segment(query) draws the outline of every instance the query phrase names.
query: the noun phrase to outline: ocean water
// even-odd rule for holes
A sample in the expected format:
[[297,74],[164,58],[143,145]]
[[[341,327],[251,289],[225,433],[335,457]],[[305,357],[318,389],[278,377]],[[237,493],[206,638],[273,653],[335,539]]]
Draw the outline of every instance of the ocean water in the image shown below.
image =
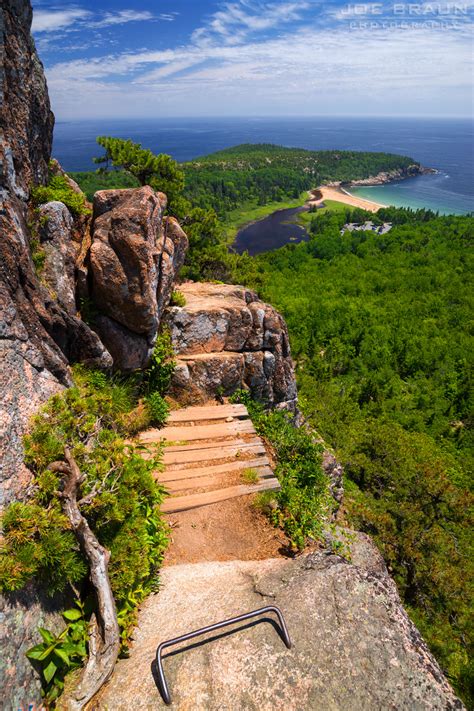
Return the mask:
[[352,189],[354,193],[385,204],[415,207],[427,207],[445,213],[463,214],[474,210],[474,124],[467,120],[453,120],[366,118],[231,118],[167,119],[123,121],[112,120],[69,122],[57,122],[55,129],[53,153],[67,171],[94,170],[92,158],[102,153],[95,140],[98,135],[108,135],[131,139],[156,152],[168,153],[179,161],[186,161],[236,144],[265,142],[317,150],[323,149],[358,150],[391,152],[410,156],[424,165],[439,170],[438,174],[423,176],[385,186]]

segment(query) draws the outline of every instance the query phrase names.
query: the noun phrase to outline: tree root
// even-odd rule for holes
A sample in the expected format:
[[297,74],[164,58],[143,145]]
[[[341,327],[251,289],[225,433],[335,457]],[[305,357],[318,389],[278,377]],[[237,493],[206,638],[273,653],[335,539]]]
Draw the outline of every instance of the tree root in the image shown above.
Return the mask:
[[82,672],[77,686],[68,699],[64,701],[65,708],[71,711],[81,711],[95,695],[112,674],[120,650],[120,635],[116,607],[108,574],[110,552],[101,545],[91,530],[87,521],[81,513],[78,504],[78,493],[84,478],[69,449],[65,448],[65,462],[55,462],[49,466],[50,470],[63,474],[63,489],[60,495],[63,510],[69,521],[90,568],[90,578],[95,590],[97,601],[97,615],[92,616],[89,632],[89,654],[87,663]]

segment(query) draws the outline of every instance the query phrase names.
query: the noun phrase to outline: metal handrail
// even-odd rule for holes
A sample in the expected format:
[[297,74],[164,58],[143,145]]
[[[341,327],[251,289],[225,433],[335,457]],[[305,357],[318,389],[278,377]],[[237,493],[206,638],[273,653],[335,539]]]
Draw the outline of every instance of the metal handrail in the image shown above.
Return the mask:
[[158,684],[161,695],[164,701],[167,705],[171,704],[171,698],[165,677],[162,661],[162,653],[164,649],[175,645],[206,633],[229,626],[229,625],[247,620],[265,613],[274,612],[277,616],[280,624],[281,636],[287,648],[291,648],[291,640],[282,614],[278,607],[274,606],[267,606],[262,608],[210,625],[161,643],[158,647],[156,653],[156,661],[158,673]]

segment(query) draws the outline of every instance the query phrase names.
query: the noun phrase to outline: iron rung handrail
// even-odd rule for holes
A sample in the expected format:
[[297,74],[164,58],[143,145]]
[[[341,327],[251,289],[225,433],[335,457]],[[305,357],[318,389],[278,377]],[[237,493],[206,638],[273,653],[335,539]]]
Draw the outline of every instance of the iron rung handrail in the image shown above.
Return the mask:
[[182,642],[192,639],[196,637],[228,626],[232,624],[241,622],[266,613],[273,612],[277,615],[280,626],[282,638],[287,648],[291,648],[291,640],[282,614],[278,607],[274,606],[267,606],[262,608],[234,617],[225,620],[196,630],[163,642],[158,647],[156,653],[156,661],[158,672],[158,684],[160,692],[164,701],[167,705],[171,704],[171,696],[167,684],[164,672],[162,660],[162,654],[163,650]]

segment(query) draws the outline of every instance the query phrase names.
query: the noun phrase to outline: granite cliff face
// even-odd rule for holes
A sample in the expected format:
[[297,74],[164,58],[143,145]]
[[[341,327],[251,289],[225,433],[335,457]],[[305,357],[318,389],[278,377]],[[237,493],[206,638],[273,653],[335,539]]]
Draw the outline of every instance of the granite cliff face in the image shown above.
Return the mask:
[[46,279],[54,279],[54,273],[61,276],[57,297],[37,275],[31,253],[32,235],[28,202],[31,186],[47,181],[54,119],[50,109],[44,74],[30,35],[32,12],[28,2],[17,0],[4,4],[2,11],[2,41],[5,60],[2,75],[2,102],[0,148],[0,278],[0,357],[3,365],[0,377],[0,399],[3,405],[0,417],[0,444],[4,453],[1,475],[6,500],[19,496],[24,491],[26,472],[23,468],[21,453],[21,436],[28,417],[44,399],[61,386],[69,383],[68,361],[81,360],[103,366],[111,365],[111,359],[96,334],[76,316],[71,290],[66,287],[67,272],[71,273],[73,257],[70,230],[72,218],[65,207],[58,203],[43,207],[43,214],[48,216],[48,234],[45,238],[46,248]]

